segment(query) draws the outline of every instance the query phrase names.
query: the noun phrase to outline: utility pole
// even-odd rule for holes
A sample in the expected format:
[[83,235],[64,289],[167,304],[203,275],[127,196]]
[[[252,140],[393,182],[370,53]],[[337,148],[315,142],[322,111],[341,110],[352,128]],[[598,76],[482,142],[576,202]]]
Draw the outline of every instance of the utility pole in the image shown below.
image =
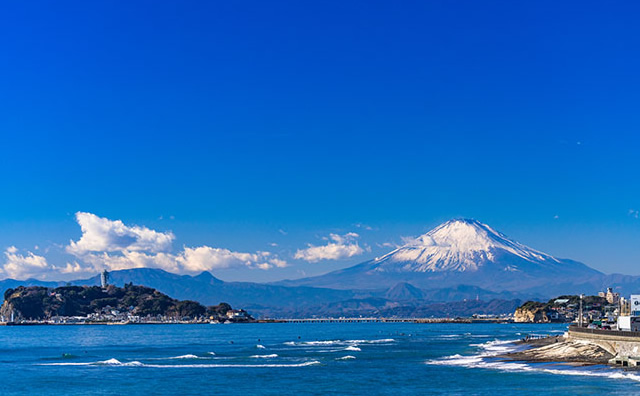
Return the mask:
[[583,325],[583,296],[585,295],[581,294],[580,293],[580,297],[579,316],[579,327],[582,327]]

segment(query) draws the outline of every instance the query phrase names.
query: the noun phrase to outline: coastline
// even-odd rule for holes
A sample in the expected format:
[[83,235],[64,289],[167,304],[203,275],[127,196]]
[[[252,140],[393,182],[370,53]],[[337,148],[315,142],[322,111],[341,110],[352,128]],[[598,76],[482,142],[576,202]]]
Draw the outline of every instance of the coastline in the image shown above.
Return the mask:
[[65,326],[78,325],[160,325],[191,324],[219,324],[252,323],[350,323],[404,323],[427,324],[463,324],[514,323],[512,319],[490,318],[486,319],[468,318],[296,318],[292,319],[264,319],[220,322],[202,321],[139,321],[133,322],[111,321],[87,321],[53,322],[44,320],[40,321],[0,322],[0,326],[56,326],[61,325]]

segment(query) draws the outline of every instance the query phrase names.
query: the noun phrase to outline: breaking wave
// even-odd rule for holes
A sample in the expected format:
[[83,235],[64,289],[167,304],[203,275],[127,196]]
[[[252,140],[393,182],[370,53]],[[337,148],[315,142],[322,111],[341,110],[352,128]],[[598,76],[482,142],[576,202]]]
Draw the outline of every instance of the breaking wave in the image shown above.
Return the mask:
[[466,356],[458,354],[447,356],[437,359],[428,360],[425,364],[435,365],[490,369],[506,372],[533,372],[571,376],[582,376],[597,377],[615,379],[626,379],[640,382],[640,374],[625,372],[615,371],[608,368],[596,367],[592,369],[569,367],[560,369],[556,368],[550,368],[543,365],[532,365],[522,362],[496,360],[495,356],[501,354],[510,352],[518,349],[513,340],[502,341],[498,340],[494,340],[481,344],[470,344],[480,348],[480,354]]
[[475,346],[481,348],[482,352],[480,356],[486,357],[489,356],[493,356],[510,352],[514,351],[519,348],[514,344],[516,340],[494,340],[479,344],[470,344],[470,346]]
[[316,360],[293,364],[187,364],[181,365],[169,364],[165,365],[161,364],[147,364],[136,361],[127,362],[123,363],[116,359],[112,358],[104,361],[77,363],[67,362],[39,364],[46,366],[108,366],[157,368],[279,368],[277,367],[285,368],[306,367],[321,364],[320,362]]
[[330,346],[334,345],[339,346],[343,345],[366,344],[386,344],[391,343],[397,341],[394,339],[375,339],[373,340],[336,340],[316,341],[286,342],[283,344],[290,346]]
[[114,358],[112,358],[104,361],[88,362],[80,363],[82,362],[71,362],[49,363],[42,364],[40,365],[53,366],[117,366],[138,367],[145,366],[144,364],[138,361],[133,361],[124,363]]
[[361,351],[361,348],[360,348],[356,346],[349,346],[344,349],[346,351]]

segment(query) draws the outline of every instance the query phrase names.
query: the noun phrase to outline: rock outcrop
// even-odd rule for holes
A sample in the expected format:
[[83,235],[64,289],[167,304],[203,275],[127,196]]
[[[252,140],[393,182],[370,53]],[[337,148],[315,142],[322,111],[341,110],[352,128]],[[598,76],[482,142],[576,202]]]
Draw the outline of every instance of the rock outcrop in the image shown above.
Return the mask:
[[526,304],[516,309],[514,316],[514,321],[520,323],[546,323],[550,321],[546,313],[545,306],[541,303],[537,303],[540,305],[534,304],[527,305]]
[[556,340],[548,345],[519,352],[511,353],[502,356],[511,360],[520,360],[534,362],[568,362],[588,364],[607,364],[614,355],[598,345],[593,343],[568,340],[558,337],[559,338],[552,337]]

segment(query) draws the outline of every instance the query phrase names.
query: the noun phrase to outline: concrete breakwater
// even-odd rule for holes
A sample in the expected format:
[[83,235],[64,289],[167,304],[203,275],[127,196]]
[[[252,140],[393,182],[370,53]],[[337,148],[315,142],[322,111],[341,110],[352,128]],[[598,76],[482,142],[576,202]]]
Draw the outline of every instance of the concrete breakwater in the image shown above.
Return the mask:
[[610,364],[626,366],[640,366],[640,332],[602,330],[583,328],[572,325],[564,337],[549,337],[538,340],[523,340],[522,342],[532,347],[519,352],[510,353],[502,356],[511,360],[522,360],[534,362],[571,362],[579,364]]
[[568,330],[568,340],[571,341],[594,344],[605,350],[614,356],[629,357],[640,357],[640,332],[604,330],[581,328],[577,326],[570,326]]

